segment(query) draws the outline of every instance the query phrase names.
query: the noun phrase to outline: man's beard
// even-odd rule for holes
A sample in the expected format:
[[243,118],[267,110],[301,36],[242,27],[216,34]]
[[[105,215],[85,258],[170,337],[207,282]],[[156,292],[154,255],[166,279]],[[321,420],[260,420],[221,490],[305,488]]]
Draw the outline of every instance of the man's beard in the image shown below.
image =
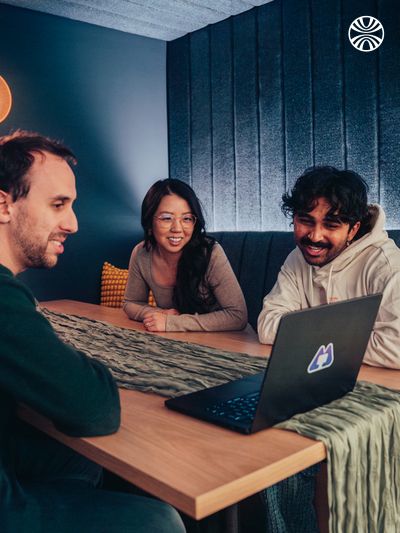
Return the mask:
[[33,242],[32,239],[26,239],[23,234],[19,234],[16,238],[17,243],[20,249],[25,264],[25,268],[51,268],[55,266],[57,262],[57,256],[53,255],[47,254],[47,244],[43,245]]
[[24,268],[51,268],[55,266],[58,260],[57,256],[47,253],[47,249],[49,244],[49,240],[59,234],[51,234],[45,243],[40,243],[38,238],[35,239],[32,226],[29,226],[28,218],[24,218],[22,214],[17,219],[13,237],[15,244],[19,250],[20,258]]
[[[333,246],[332,243],[316,242],[312,241],[306,236],[298,240],[298,245],[303,256],[305,260],[309,265],[321,267],[324,266],[332,261],[342,253],[347,247],[346,243],[343,244],[343,246]],[[311,246],[322,250],[326,250],[323,258],[317,256],[317,257],[307,254],[307,251],[302,247],[306,248],[307,246]]]

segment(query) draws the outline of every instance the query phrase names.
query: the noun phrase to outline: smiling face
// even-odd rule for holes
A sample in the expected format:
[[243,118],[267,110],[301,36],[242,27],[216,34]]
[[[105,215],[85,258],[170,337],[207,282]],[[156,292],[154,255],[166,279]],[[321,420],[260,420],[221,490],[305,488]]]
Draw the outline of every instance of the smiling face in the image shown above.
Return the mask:
[[[176,254],[182,252],[182,250],[191,239],[194,231],[194,226],[185,225],[182,221],[185,215],[191,215],[192,211],[187,201],[181,197],[175,194],[166,194],[161,200],[153,218],[152,233],[157,245],[159,251]],[[169,214],[172,218],[170,224],[162,223],[158,217]]]
[[39,268],[50,268],[56,265],[59,255],[63,253],[64,249],[63,243],[68,235],[76,232],[78,228],[76,217],[72,207],[73,203],[76,198],[75,177],[67,162],[54,154],[46,153],[34,153],[34,161],[27,175],[30,186],[27,196],[9,203],[10,220],[8,224],[8,240],[10,252],[10,267],[15,274],[30,267]]
[[360,226],[360,222],[357,222],[350,230],[350,225],[341,221],[339,215],[330,213],[331,206],[325,198],[318,198],[315,206],[312,211],[304,213],[296,213],[294,217],[294,231],[295,241],[302,253],[307,263],[314,266],[323,266],[331,261],[335,258],[345,249],[355,236]]

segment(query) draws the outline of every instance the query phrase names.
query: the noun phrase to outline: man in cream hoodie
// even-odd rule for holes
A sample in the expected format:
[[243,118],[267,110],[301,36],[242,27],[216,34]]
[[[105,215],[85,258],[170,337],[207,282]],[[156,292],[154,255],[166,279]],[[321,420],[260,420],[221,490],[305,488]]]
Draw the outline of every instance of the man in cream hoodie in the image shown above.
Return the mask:
[[400,250],[384,231],[385,217],[383,209],[377,204],[367,205],[367,185],[359,175],[351,171],[340,171],[332,167],[316,167],[306,171],[296,182],[291,192],[283,195],[282,210],[293,219],[296,249],[290,253],[282,267],[275,285],[269,294],[264,298],[263,307],[258,320],[258,335],[261,343],[273,344],[280,319],[287,312],[376,293],[384,294],[363,362],[376,366],[400,368]]

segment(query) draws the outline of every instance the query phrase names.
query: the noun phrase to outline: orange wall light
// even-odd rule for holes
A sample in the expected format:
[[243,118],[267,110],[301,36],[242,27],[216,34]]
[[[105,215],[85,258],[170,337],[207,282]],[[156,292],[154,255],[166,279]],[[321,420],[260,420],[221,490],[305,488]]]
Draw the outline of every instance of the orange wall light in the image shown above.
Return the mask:
[[0,76],[0,122],[6,119],[10,111],[12,103],[12,97],[10,89],[4,78]]

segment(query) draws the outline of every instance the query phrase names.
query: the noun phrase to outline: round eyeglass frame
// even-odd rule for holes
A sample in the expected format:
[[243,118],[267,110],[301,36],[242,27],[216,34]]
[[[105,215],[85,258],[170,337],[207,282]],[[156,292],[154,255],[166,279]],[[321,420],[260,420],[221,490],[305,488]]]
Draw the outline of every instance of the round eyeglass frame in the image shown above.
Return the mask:
[[184,224],[183,219],[189,215],[178,216],[170,215],[171,217],[171,221],[168,221],[162,218],[161,215],[156,215],[152,218],[156,220],[157,220],[161,227],[167,228],[171,227],[176,220],[180,220],[182,226],[187,228],[191,228],[195,226],[197,221],[197,217],[195,215],[191,214],[190,215],[193,219],[193,224]]

